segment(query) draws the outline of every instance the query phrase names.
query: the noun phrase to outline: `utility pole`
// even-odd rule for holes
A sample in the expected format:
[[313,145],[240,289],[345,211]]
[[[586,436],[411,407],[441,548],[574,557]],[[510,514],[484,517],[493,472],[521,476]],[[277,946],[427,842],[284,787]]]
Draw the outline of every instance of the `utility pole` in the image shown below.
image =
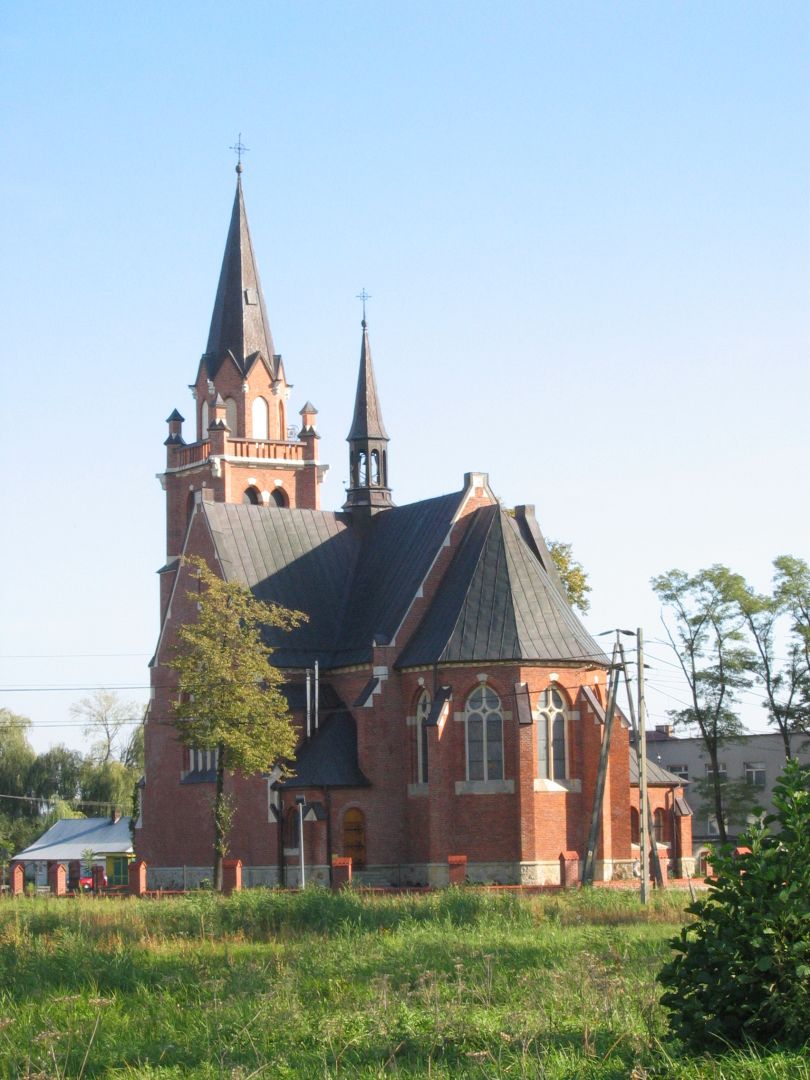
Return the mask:
[[600,818],[603,804],[612,728],[619,677],[619,665],[617,664],[618,644],[614,644],[608,689],[608,695],[594,798],[594,802],[582,871],[582,885],[592,885],[594,876],[595,859],[600,827]]
[[[643,852],[647,851],[651,857],[652,874],[658,886],[662,888],[663,880],[657,848],[649,846],[649,838],[653,834],[652,819],[649,801],[649,790],[647,774],[647,757],[644,753],[642,765],[641,738],[624,649],[619,642],[620,653],[626,688],[632,728],[639,765],[639,844],[642,868],[645,864]],[[642,904],[648,901],[649,875],[645,879],[642,873],[641,894]],[[643,672],[638,687],[643,697]],[[636,637],[638,649],[638,631],[630,636]],[[646,827],[646,844],[642,822]],[[650,870],[649,863],[646,870]]]
[[[638,744],[640,799],[640,812],[639,816],[640,832],[641,876],[641,901],[646,904],[648,899],[650,872],[649,858],[650,852],[649,807],[647,779],[646,715],[643,643],[643,630],[639,627],[637,631],[638,702],[639,729]],[[657,863],[657,846],[655,856]]]

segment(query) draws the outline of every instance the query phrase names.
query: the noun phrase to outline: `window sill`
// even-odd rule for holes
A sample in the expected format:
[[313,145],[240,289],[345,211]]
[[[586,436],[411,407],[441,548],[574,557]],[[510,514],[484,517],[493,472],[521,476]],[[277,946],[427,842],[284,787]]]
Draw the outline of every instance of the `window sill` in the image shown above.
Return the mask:
[[455,790],[456,795],[464,795],[468,794],[475,795],[514,794],[514,779],[504,780],[474,781],[456,781]]
[[428,795],[428,783],[410,783],[408,786],[408,797],[424,797]]
[[580,779],[553,780],[545,778],[534,778],[534,792],[581,793],[582,787],[582,783]]
[[299,847],[293,848],[286,848],[286,846],[283,850],[284,857],[291,856],[299,856]]

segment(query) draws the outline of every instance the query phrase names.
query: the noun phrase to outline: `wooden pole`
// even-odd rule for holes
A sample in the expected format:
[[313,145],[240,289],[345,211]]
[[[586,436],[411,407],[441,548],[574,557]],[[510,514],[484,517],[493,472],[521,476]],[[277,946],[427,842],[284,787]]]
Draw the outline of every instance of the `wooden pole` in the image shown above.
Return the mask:
[[[629,675],[623,646],[620,641],[619,646],[627,693],[632,728],[639,765],[639,840],[640,852],[642,848],[642,835],[641,822],[643,817],[647,827],[647,837],[653,834],[651,812],[649,802],[649,790],[648,783],[642,784],[642,775],[639,725],[637,721],[636,709],[631,691]],[[659,887],[664,884],[656,847],[652,847],[650,851],[652,862],[652,874]],[[642,883],[641,898],[643,904],[647,902],[648,889]],[[645,754],[645,762],[644,775],[646,781],[647,775],[646,763],[647,759]],[[646,815],[643,811],[646,804]]]
[[604,796],[613,719],[619,676],[619,665],[617,664],[618,646],[614,645],[603,734],[596,782],[593,807],[582,872],[582,885],[589,885],[593,884],[596,852],[600,828],[600,820]]
[[638,702],[639,731],[638,746],[640,797],[640,812],[639,816],[640,832],[641,878],[641,902],[647,904],[649,896],[650,864],[649,866],[650,848],[649,811],[647,777],[646,718],[643,642],[643,630],[639,627],[637,631]]

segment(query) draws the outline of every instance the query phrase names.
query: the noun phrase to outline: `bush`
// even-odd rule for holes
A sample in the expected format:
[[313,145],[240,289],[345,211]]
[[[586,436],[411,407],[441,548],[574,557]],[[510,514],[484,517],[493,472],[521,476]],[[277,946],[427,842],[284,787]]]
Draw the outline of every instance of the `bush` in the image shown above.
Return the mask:
[[697,922],[683,930],[671,944],[678,955],[665,966],[658,978],[666,989],[661,1001],[669,1009],[672,1030],[689,1044],[702,1049],[715,1042],[733,1046],[754,1043],[799,1046],[807,1041],[810,1012],[810,767],[788,761],[775,791],[774,804],[778,812],[747,832],[744,841],[751,852],[737,856],[727,846],[712,855],[713,878],[708,879],[709,894],[686,909],[697,917]]

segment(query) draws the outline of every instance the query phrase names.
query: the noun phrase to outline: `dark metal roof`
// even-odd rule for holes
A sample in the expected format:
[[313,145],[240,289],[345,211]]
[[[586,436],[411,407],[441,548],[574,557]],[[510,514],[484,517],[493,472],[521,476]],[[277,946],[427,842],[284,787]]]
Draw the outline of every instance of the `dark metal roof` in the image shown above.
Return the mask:
[[486,506],[473,512],[465,536],[423,621],[396,661],[399,667],[448,662],[525,660],[609,662],[560,594],[532,548],[528,546],[516,521],[497,506]]
[[271,628],[267,634],[267,642],[274,650],[273,662],[282,667],[306,667],[318,659],[325,667],[335,643],[340,637],[341,617],[360,542],[343,515],[322,511],[207,502],[201,504],[226,578],[240,581],[251,588],[258,598],[304,612],[309,620],[291,634]]
[[[689,782],[667,770],[651,759],[647,757],[647,764],[648,784],[654,786],[686,786]],[[631,745],[629,762],[630,768],[630,780],[631,786],[639,786],[639,759],[637,749]]]
[[279,787],[289,789],[316,787],[360,787],[369,785],[369,781],[362,772],[358,763],[356,725],[350,713],[344,709],[331,714],[313,736],[299,750],[293,766],[296,775],[280,782]]
[[240,178],[237,182],[237,186],[204,359],[209,379],[213,379],[226,356],[230,353],[241,373],[245,375],[260,354],[275,376],[278,366],[247,220]]
[[281,667],[306,667],[318,659],[325,668],[370,661],[373,641],[391,641],[448,533],[463,493],[457,493],[378,513],[364,530],[352,528],[348,516],[332,512],[207,502],[201,504],[226,578],[247,584],[260,599],[307,613],[309,621],[291,633],[270,629],[266,637],[274,651],[274,662]]
[[353,420],[347,441],[371,439],[388,439],[384,425],[377,391],[367,327],[364,319],[361,349],[361,356]]

